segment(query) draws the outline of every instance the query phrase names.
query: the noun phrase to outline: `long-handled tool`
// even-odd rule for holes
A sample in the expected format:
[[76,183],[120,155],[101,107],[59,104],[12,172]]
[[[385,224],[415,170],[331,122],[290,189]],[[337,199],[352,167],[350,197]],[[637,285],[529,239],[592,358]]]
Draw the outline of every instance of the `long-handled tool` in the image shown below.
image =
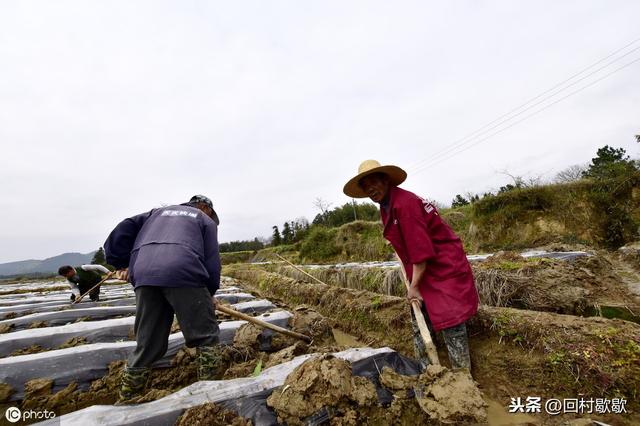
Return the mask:
[[112,277],[115,272],[116,271],[112,271],[107,274],[107,276],[94,286],[86,292],[74,300],[72,303],[73,304],[79,303],[85,296],[105,282],[108,279]]
[[[434,365],[440,365],[440,364],[436,348],[421,310],[420,304],[418,300],[412,299],[411,304],[416,321],[422,338],[425,344],[425,346],[430,363]],[[400,258],[396,252],[396,257],[399,263],[404,283],[408,292],[410,285]]]
[[276,253],[274,253],[274,255],[283,261],[300,272],[313,279],[321,284],[328,285],[319,279],[308,273],[285,258]]
[[236,318],[248,321],[261,327],[270,329],[279,333],[302,340],[308,343],[312,341],[311,337],[268,323],[257,319],[248,315],[244,314],[222,305],[218,304],[216,306],[216,310],[229,315]]

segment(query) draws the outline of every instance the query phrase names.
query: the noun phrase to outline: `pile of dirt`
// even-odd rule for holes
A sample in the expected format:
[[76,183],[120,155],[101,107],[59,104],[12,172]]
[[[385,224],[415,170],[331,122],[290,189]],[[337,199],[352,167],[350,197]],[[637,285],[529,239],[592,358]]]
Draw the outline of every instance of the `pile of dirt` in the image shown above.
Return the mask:
[[46,328],[48,325],[46,321],[37,321],[30,323],[31,324],[27,327],[30,329],[41,328]]
[[294,315],[289,321],[290,330],[312,337],[312,343],[308,344],[295,338],[265,330],[254,324],[248,323],[239,328],[235,336],[233,346],[228,346],[225,351],[230,354],[231,364],[224,375],[224,379],[228,379],[249,376],[259,371],[291,360],[297,356],[310,353],[324,353],[334,351],[336,346],[330,322],[327,318],[305,305],[301,305],[293,309]]
[[[266,330],[259,326],[251,323],[247,323],[240,327],[237,331],[234,338],[233,347],[237,350],[260,352],[258,351],[276,352],[297,344],[299,340],[293,337],[287,336],[279,333]],[[335,345],[335,340],[333,336],[331,324],[328,319],[307,306],[302,305],[295,308],[293,317],[289,321],[289,325],[291,330],[311,337],[314,347],[319,347]]]
[[295,342],[294,344],[283,349],[277,352],[270,354],[268,358],[264,364],[264,368],[268,368],[277,365],[293,360],[295,357],[312,352],[316,352],[316,350],[310,348],[309,346],[302,342]]
[[237,348],[245,348],[249,350],[259,350],[261,345],[260,338],[263,332],[263,328],[251,323],[246,323],[239,328],[236,332],[234,338],[233,346]]
[[430,419],[447,424],[482,423],[487,421],[486,405],[476,384],[473,380],[469,372],[463,369],[452,371],[440,366],[429,365],[426,370],[418,379],[418,385],[415,389],[417,402],[428,415]]
[[0,324],[0,334],[9,333],[14,328],[14,324]]
[[67,348],[83,345],[88,343],[88,340],[84,337],[74,337],[70,339],[69,339],[58,347],[58,349],[62,349]]
[[24,348],[18,349],[14,351],[9,355],[11,356],[17,356],[37,353],[45,351],[45,349],[39,345],[31,345],[31,346]]
[[469,372],[463,369],[453,371],[441,366],[429,365],[424,373],[418,376],[409,376],[401,375],[388,367],[383,367],[380,377],[380,383],[386,388],[392,391],[398,396],[408,398],[413,390],[418,404],[427,415],[430,420],[440,423],[449,424],[474,424],[486,422],[487,417],[486,406],[481,393]]
[[302,305],[294,309],[294,315],[290,322],[290,327],[294,331],[311,337],[314,344],[318,346],[325,345],[332,345],[336,343],[332,332],[332,327],[328,319],[306,305]]
[[282,388],[275,390],[267,400],[267,404],[276,410],[279,422],[285,422],[290,425],[303,424],[304,419],[318,412],[325,407],[331,407],[337,410],[336,417],[342,417],[346,412],[358,407],[362,408],[376,404],[377,399],[375,386],[365,378],[352,376],[350,363],[328,355],[323,355],[312,359],[304,363],[293,371],[286,379]]
[[13,388],[9,385],[5,383],[0,383],[0,403],[2,403],[9,400],[10,396],[15,392]]
[[332,425],[379,424],[422,424],[429,422],[464,424],[486,422],[486,408],[479,389],[467,371],[450,371],[443,367],[430,366],[421,376],[402,376],[385,366],[380,375],[380,384],[393,394],[393,400],[387,408],[379,404],[375,385],[364,377],[353,376],[349,363],[329,355],[322,355],[305,362],[290,374],[281,388],[275,390],[267,400],[267,404],[276,410],[278,421],[293,425],[305,424],[312,418],[330,420]]
[[252,422],[239,416],[234,412],[212,403],[208,403],[187,409],[177,420],[175,424],[177,426],[205,425],[218,426],[251,426]]

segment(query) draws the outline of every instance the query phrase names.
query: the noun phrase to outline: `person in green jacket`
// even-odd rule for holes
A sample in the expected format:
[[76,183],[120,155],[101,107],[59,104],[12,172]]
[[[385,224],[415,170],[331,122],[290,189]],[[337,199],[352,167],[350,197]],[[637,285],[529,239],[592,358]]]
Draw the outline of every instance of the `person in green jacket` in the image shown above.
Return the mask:
[[[83,265],[75,268],[69,265],[65,265],[60,267],[58,271],[59,275],[64,276],[68,281],[72,291],[71,297],[71,301],[75,301],[76,298],[90,290],[94,286],[99,283],[102,279],[101,273],[109,273],[110,271],[105,267],[101,265]],[[89,293],[90,300],[94,302],[99,301],[100,285]]]

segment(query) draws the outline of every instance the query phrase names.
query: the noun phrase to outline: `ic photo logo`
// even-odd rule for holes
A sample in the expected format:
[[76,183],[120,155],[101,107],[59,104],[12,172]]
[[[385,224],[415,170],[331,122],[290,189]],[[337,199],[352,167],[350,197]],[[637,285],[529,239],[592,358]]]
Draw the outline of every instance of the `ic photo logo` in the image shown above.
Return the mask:
[[20,409],[16,407],[10,407],[6,410],[5,414],[5,418],[10,422],[15,423],[21,420],[22,414]]
[[5,412],[5,418],[11,423],[15,423],[20,421],[33,420],[43,420],[55,418],[56,414],[52,411],[44,410],[40,411],[30,410],[22,412],[19,408],[15,407],[9,407]]

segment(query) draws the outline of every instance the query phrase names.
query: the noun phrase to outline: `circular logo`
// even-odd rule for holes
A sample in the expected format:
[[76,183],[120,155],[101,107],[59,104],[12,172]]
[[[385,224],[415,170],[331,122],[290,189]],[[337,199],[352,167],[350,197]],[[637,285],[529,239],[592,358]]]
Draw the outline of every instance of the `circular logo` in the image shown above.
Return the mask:
[[15,407],[11,407],[6,410],[5,415],[6,419],[11,423],[15,423],[21,420],[21,411],[19,408]]

